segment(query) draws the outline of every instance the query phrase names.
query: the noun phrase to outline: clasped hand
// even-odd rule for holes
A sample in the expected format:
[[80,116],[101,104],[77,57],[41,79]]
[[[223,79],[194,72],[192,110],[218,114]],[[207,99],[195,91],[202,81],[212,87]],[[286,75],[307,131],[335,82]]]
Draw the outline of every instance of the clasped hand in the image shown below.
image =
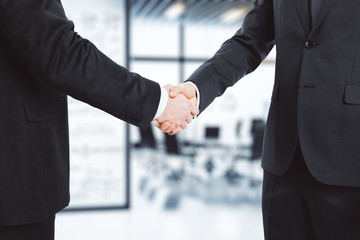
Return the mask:
[[182,83],[177,86],[167,85],[164,87],[168,90],[169,96],[166,108],[163,113],[159,117],[155,119],[155,126],[166,133],[170,135],[179,134],[182,130],[186,128],[188,124],[192,121],[193,117],[198,116],[199,112],[198,108],[196,107],[197,103],[196,89],[191,84],[187,83]]

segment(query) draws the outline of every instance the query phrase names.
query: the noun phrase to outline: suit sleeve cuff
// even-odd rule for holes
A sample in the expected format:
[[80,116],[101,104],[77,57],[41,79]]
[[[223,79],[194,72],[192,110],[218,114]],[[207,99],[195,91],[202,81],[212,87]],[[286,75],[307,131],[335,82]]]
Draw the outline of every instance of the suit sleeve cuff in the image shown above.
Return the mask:
[[155,115],[154,119],[158,118],[164,111],[166,107],[168,100],[168,92],[165,87],[161,87],[159,84],[159,86],[161,90],[160,100],[159,103],[157,111]]

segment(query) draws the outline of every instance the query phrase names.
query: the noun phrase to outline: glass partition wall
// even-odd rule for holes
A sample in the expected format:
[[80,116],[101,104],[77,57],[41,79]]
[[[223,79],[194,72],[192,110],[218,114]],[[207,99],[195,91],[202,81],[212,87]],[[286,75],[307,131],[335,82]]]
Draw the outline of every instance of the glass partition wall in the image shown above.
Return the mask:
[[[129,192],[128,149],[127,145],[126,124],[112,116],[70,97],[68,97],[70,141],[70,188],[71,202],[66,211],[88,210],[119,209],[129,207]],[[125,1],[105,0],[88,0],[85,5],[83,0],[62,0],[68,18],[74,22],[76,31],[84,38],[88,39],[92,42],[104,53],[120,65],[126,65],[126,20]]]

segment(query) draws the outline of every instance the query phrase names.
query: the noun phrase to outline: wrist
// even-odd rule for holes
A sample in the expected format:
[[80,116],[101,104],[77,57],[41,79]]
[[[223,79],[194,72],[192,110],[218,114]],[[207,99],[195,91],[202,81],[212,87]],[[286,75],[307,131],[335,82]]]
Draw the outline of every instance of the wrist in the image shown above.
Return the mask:
[[194,82],[190,81],[187,81],[183,84],[187,84],[191,86],[192,86],[193,90],[194,88],[195,94],[195,100],[196,102],[194,103],[199,110],[200,100],[200,94],[198,88]]

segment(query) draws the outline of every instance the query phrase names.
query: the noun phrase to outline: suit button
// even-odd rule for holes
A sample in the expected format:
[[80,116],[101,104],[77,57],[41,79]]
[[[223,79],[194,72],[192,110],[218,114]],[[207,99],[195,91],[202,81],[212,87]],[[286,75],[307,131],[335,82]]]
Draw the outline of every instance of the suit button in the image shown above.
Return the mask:
[[315,42],[311,40],[307,40],[305,44],[305,46],[308,50],[309,49],[313,48],[316,44]]

